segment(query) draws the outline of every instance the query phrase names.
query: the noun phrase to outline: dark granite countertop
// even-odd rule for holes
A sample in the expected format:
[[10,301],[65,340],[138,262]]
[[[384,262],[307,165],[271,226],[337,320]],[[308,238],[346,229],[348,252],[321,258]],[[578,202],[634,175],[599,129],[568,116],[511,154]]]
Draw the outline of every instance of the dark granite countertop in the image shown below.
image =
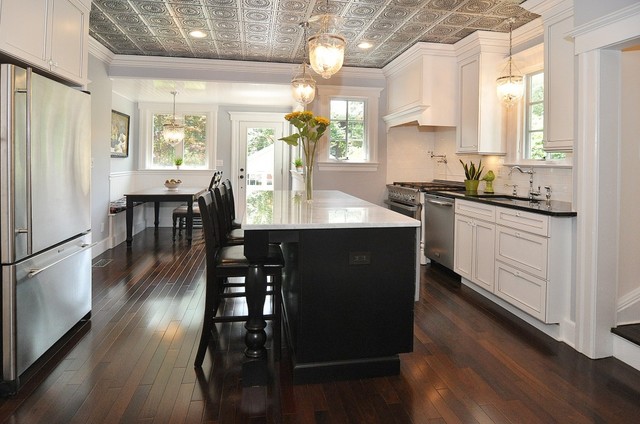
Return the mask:
[[570,217],[577,216],[577,212],[573,211],[571,202],[552,200],[548,202],[545,200],[530,201],[526,198],[513,196],[504,194],[488,194],[481,191],[471,193],[467,192],[443,191],[424,191],[428,194],[436,194],[451,198],[468,200],[503,207],[558,217]]

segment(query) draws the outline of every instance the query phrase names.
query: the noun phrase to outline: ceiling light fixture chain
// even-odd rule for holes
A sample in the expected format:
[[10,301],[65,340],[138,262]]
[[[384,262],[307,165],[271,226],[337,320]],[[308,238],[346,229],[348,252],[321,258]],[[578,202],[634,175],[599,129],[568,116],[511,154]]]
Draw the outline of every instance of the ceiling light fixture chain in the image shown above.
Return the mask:
[[501,101],[508,107],[509,107],[518,102],[524,93],[524,80],[516,66],[516,73],[512,72],[515,65],[513,65],[512,52],[512,26],[515,21],[513,17],[508,19],[509,27],[509,56],[507,66],[508,70],[508,74],[500,77],[496,80],[497,86],[497,94]]
[[184,132],[184,126],[178,123],[176,117],[176,95],[179,93],[175,90],[170,92],[173,96],[173,114],[171,120],[163,124],[163,136],[166,141],[173,145],[175,145],[183,141],[185,135]]

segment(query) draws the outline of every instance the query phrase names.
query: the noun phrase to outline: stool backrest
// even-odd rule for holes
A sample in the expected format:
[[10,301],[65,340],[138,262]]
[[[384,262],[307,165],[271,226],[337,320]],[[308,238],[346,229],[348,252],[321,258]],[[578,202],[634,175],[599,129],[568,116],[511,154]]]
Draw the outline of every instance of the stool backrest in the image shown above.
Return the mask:
[[235,203],[233,191],[230,179],[226,179],[222,184],[226,189],[228,197],[229,197],[229,208],[230,218],[232,222],[236,217],[235,212]]
[[203,231],[205,238],[205,242],[207,255],[215,255],[215,251],[222,245],[221,240],[220,227],[217,208],[216,209],[215,200],[212,191],[206,191],[198,197],[198,204],[200,211]]
[[224,184],[222,184],[213,190],[214,201],[218,209],[218,218],[220,222],[220,226],[221,234],[225,237],[231,232],[232,228],[232,221],[230,211],[230,200]]
[[219,185],[222,178],[222,175],[223,171],[215,171],[210,181],[210,183],[208,189],[211,190]]

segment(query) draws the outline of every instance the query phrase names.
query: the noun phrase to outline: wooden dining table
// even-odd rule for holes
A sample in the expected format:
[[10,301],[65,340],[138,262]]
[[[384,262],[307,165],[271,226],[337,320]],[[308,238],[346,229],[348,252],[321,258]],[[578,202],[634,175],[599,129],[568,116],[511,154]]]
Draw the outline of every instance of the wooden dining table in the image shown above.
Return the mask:
[[154,202],[154,225],[157,231],[159,223],[160,202],[185,202],[187,205],[186,230],[186,237],[189,244],[192,240],[193,218],[193,202],[196,201],[198,196],[206,190],[206,188],[198,187],[179,187],[175,189],[168,189],[164,187],[154,187],[134,192],[125,194],[126,200],[126,216],[127,246],[131,248],[133,237],[133,207],[135,202]]

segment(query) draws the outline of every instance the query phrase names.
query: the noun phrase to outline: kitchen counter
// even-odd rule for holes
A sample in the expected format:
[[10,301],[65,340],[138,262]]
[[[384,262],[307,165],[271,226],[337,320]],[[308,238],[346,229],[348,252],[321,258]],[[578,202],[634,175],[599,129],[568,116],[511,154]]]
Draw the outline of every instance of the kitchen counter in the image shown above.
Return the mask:
[[568,202],[553,200],[548,201],[544,200],[531,201],[527,198],[513,196],[505,194],[497,194],[499,193],[490,194],[480,191],[472,193],[461,191],[462,192],[446,191],[429,191],[428,193],[441,195],[449,198],[469,200],[492,205],[531,212],[550,216],[561,217],[572,217],[577,216],[577,212],[572,210],[572,204]]
[[377,228],[400,227],[420,227],[419,221],[339,191],[331,190],[315,190],[313,202],[307,202],[302,194],[296,192],[275,190],[268,197],[268,201],[246,214],[242,227],[246,230],[336,229],[343,228]]

